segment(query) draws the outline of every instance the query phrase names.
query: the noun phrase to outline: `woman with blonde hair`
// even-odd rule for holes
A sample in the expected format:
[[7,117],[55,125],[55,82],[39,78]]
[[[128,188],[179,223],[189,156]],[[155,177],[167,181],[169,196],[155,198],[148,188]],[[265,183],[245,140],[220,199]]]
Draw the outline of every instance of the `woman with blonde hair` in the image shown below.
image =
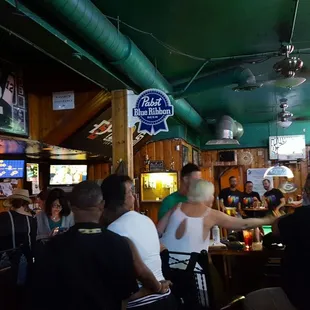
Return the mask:
[[264,225],[269,225],[273,223],[275,219],[272,215],[262,218],[249,218],[245,219],[229,216],[224,213],[212,208],[214,197],[214,185],[210,182],[203,180],[193,180],[190,186],[188,194],[188,202],[180,203],[167,213],[158,223],[157,228],[160,236],[162,236],[161,243],[170,251],[187,252],[185,253],[198,252],[208,249],[210,241],[210,231],[213,226],[217,225],[224,228],[233,230],[254,228]]

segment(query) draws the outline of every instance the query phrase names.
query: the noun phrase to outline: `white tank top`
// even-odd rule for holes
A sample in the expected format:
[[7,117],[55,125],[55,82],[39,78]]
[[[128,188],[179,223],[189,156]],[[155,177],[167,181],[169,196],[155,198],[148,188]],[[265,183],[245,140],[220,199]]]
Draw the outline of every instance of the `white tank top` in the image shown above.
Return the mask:
[[155,226],[151,219],[141,214],[134,211],[129,211],[120,217],[108,226],[108,230],[112,231],[122,236],[129,238],[135,245],[143,261],[147,267],[151,270],[158,281],[164,280],[162,272],[161,260],[160,253],[160,244],[156,227]]
[[[203,250],[208,250],[210,242],[210,231],[207,236],[204,240],[204,220],[206,216],[208,216],[210,209],[209,209],[200,217],[190,217],[183,213],[181,209],[181,204],[179,204],[178,208],[173,212],[169,220],[166,230],[161,239],[162,244],[170,251],[182,252],[187,253],[196,252],[200,252]],[[186,227],[183,236],[179,239],[176,238],[176,232],[180,225],[186,219]]]

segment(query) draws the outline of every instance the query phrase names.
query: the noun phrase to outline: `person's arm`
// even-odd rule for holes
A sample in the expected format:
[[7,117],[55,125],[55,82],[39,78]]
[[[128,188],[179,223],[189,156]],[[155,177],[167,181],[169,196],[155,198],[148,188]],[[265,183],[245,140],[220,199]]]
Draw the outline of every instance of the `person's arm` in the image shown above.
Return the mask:
[[161,218],[157,224],[157,230],[160,238],[165,231],[168,225],[169,221],[170,218],[173,212],[174,212],[178,205],[171,209]]
[[212,226],[217,225],[224,228],[229,229],[240,229],[240,230],[253,228],[265,225],[271,225],[274,221],[276,218],[272,216],[268,216],[263,218],[249,218],[245,219],[234,217],[229,216],[223,213],[216,210],[211,210],[209,215],[206,219],[207,221],[209,216],[212,221]]
[[276,207],[275,211],[278,212],[279,212],[281,208],[285,206],[286,202],[284,197],[282,193],[283,192],[278,191],[280,192],[279,195],[279,196],[282,195],[282,198],[280,198],[280,204]]
[[171,284],[171,281],[160,281],[162,282],[157,281],[154,275],[150,270],[144,263],[141,258],[136,247],[132,241],[128,238],[124,237],[128,243],[132,253],[134,267],[136,278],[143,284],[143,288],[129,298],[132,300],[139,298],[148,294],[157,293],[165,293],[168,289]]
[[69,228],[75,225],[74,216],[72,212],[69,214],[69,227],[67,228]]
[[261,198],[259,194],[259,193],[256,192],[255,196],[257,199],[257,200],[261,202]]
[[162,201],[158,214],[158,220],[161,220],[165,215],[173,206],[174,205],[171,205],[170,197],[169,196],[167,197]]

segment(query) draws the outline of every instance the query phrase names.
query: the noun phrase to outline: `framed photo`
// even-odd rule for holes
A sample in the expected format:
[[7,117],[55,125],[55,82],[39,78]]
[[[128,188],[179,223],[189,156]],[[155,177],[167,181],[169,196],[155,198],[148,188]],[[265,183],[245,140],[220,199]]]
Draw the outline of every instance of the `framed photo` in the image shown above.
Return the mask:
[[195,165],[199,166],[199,153],[196,149],[192,149],[192,161]]
[[183,145],[182,148],[182,166],[186,166],[184,165],[188,164],[188,147],[187,147]]
[[13,114],[14,126],[12,126],[13,129],[19,132],[26,132],[26,125],[25,110],[17,108],[14,108],[13,110]]
[[20,136],[29,136],[28,111],[28,107],[26,97],[24,91],[23,84],[22,73],[11,65],[4,63],[0,61],[0,133],[7,133]]

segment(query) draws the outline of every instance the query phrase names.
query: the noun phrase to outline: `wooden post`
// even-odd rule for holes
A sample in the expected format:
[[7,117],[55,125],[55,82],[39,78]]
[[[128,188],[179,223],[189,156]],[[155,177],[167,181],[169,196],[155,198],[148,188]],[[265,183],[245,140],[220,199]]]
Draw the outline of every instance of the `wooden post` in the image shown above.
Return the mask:
[[132,178],[134,178],[133,159],[133,128],[128,128],[128,108],[127,104],[128,92],[127,90],[117,90],[112,92],[112,124],[113,128],[112,133],[112,150],[113,170],[115,171],[121,160],[125,162],[127,167],[127,174]]

